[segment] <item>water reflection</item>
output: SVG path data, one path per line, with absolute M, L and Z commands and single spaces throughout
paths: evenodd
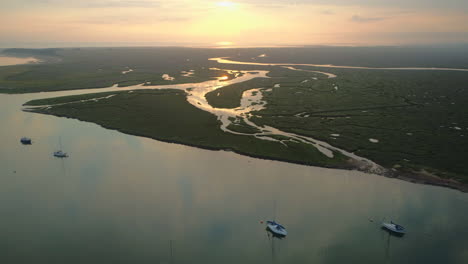
M 281 240 L 285 237 L 284 236 L 280 236 L 271 231 L 269 228 L 266 228 L 267 235 L 268 239 L 269 246 L 271 246 L 271 263 L 277 263 L 277 256 L 280 252 L 280 246 L 282 241 L 279 240 Z
M 31 57 L 22 58 L 12 57 L 0 56 L 0 66 L 16 65 L 21 64 L 34 63 L 38 63 L 39 61 L 38 59 Z
M 2 129 L 0 129 L 0 201 L 1 263 L 171 263 L 171 255 L 168 241 L 172 241 L 173 252 L 172 261 L 178 263 L 272 263 L 339 263 L 467 263 L 468 238 L 467 221 L 468 196 L 457 191 L 431 186 L 418 185 L 359 172 L 318 168 L 250 158 L 223 151 L 209 151 L 127 135 L 92 124 L 58 117 L 21 112 L 21 104 L 33 98 L 42 98 L 46 94 L 0 95 Z M 263 225 L 258 221 L 272 217 L 272 200 L 277 200 L 278 217 L 291 234 L 284 240 L 269 240 Z M 402 239 L 390 237 L 380 229 L 378 220 L 391 217 L 412 231 Z M 55 149 L 60 135 L 64 146 L 73 155 L 67 160 L 54 159 L 50 154 Z M 25 147 L 18 142 L 21 135 L 31 135 L 35 144 Z

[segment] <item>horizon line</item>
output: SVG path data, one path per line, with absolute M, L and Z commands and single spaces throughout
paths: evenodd
M 0 50 L 13 49 L 37 49 L 60 48 L 66 49 L 69 48 L 189 48 L 212 49 L 233 49 L 256 48 L 296 48 L 319 47 L 433 47 L 456 46 L 468 46 L 468 42 L 446 43 L 433 43 L 429 44 L 425 43 L 401 44 L 358 44 L 346 43 L 324 44 L 281 44 L 277 45 L 265 44 L 253 45 L 249 44 L 241 45 L 233 45 L 199 44 L 169 43 L 165 43 L 141 42 L 137 43 L 133 42 L 114 42 L 110 43 L 106 42 L 40 42 L 36 43 L 32 42 L 21 42 L 4 44 L 0 42 Z

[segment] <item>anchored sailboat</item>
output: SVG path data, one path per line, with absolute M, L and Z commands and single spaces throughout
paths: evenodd
M 22 137 L 20 140 L 20 142 L 24 145 L 31 145 L 32 143 L 32 142 L 31 138 L 26 137 Z
M 284 237 L 287 235 L 287 231 L 286 231 L 285 227 L 278 223 L 273 220 L 274 221 L 267 221 L 267 227 L 270 232 L 275 233 L 273 234 L 280 237 Z
M 282 225 L 278 223 L 274 220 L 270 221 L 266 221 L 267 227 L 267 231 L 271 232 L 274 236 L 276 236 L 280 238 L 284 238 L 287 234 L 287 232 L 286 228 Z M 276 218 L 276 202 L 275 200 L 274 207 L 274 218 Z
M 62 151 L 61 137 L 60 139 L 59 137 L 59 143 L 60 149 L 57 151 L 53 152 L 53 156 L 60 158 L 67 158 L 68 156 L 68 154 L 67 153 Z
M 389 222 L 391 223 L 383 222 L 382 224 L 382 228 L 383 228 L 390 231 L 395 233 L 398 234 L 402 235 L 406 232 L 404 227 L 395 223 L 392 221 Z

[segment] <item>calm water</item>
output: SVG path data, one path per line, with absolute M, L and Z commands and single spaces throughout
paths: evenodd
M 31 57 L 24 58 L 10 57 L 0 56 L 0 66 L 14 65 L 19 64 L 34 63 L 39 62 L 39 60 L 35 58 Z
M 317 168 L 251 158 L 224 151 L 209 151 L 132 136 L 102 128 L 97 125 L 64 118 L 21 112 L 21 104 L 31 99 L 44 97 L 44 94 L 24 95 L 0 95 L 0 182 L 0 263 L 296 263 L 468 263 L 468 195 L 457 191 L 432 186 L 418 185 L 359 172 Z M 276 218 L 287 227 L 289 234 L 285 240 L 271 240 L 259 221 L 273 218 L 275 200 L 277 205 Z M 394 237 L 379 228 L 379 223 L 384 217 L 391 218 L 407 227 L 409 233 L 403 238 Z M 58 146 L 59 137 L 70 158 L 62 160 L 53 158 L 51 154 Z M 32 136 L 33 146 L 24 146 L 19 143 L 20 136 Z M 54 95 L 70 94 L 70 92 L 59 92 Z

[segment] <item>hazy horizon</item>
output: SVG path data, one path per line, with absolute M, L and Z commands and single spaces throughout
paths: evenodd
M 362 46 L 468 44 L 468 2 L 459 0 L 435 1 L 342 0 L 323 1 L 251 0 L 224 1 L 192 0 L 159 1 L 155 0 L 114 0 L 69 2 L 64 0 L 46 0 L 42 1 L 24 0 L 7 0 L 2 3 L 0 31 L 1 36 L 0 47 L 64 47 L 105 46 L 194 46 L 199 47 L 236 46 L 284 46 L 325 45 Z
M 322 47 L 365 48 L 386 48 L 384 47 L 395 48 L 399 47 L 406 48 L 438 48 L 442 49 L 461 48 L 468 48 L 468 43 L 426 44 L 422 44 L 380 45 L 366 45 L 344 44 L 321 44 L 299 45 L 271 45 L 267 44 L 249 45 L 231 45 L 227 46 L 214 44 L 190 43 L 127 43 L 123 42 L 109 43 L 103 42 L 89 43 L 77 42 L 63 43 L 59 42 L 43 43 L 0 43 L 0 51 L 2 50 L 18 48 L 23 49 L 38 49 L 61 48 L 65 49 L 70 48 L 173 48 L 195 48 L 204 49 L 232 49 L 263 48 L 318 48 Z

